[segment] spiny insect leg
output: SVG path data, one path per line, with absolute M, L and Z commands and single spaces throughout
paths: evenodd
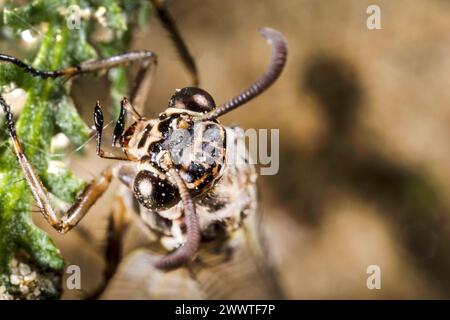
M 100 175 L 92 180 L 85 188 L 78 197 L 74 203 L 60 219 L 51 204 L 48 192 L 26 156 L 16 132 L 14 118 L 9 106 L 0 95 L 0 104 L 6 116 L 6 122 L 14 151 L 25 178 L 38 207 L 45 218 L 49 223 L 53 227 L 60 233 L 65 233 L 77 225 L 80 220 L 85 216 L 88 211 L 103 194 L 109 186 L 114 172 L 113 167 L 109 167 L 102 171 Z
M 189 72 L 193 80 L 193 85 L 198 86 L 199 82 L 199 78 L 197 68 L 195 61 L 190 52 L 184 40 L 179 31 L 173 18 L 168 10 L 167 10 L 165 1 L 157 0 L 150 0 L 164 28 L 168 31 L 173 42 L 183 63 Z

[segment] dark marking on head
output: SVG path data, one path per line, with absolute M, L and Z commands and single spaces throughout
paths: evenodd
M 139 142 L 137 147 L 140 148 L 144 146 L 149 135 L 150 131 L 152 127 L 151 123 L 150 125 L 149 123 L 145 128 L 141 138 Z
M 186 181 L 188 183 L 192 183 L 196 181 L 196 180 L 200 180 L 207 171 L 203 165 L 195 162 L 191 162 L 188 167 L 187 170 L 187 175 L 185 175 Z
M 134 134 L 136 130 L 136 128 L 137 122 L 135 122 L 126 130 L 124 134 L 120 136 L 121 140 L 121 145 L 123 148 L 127 148 L 130 140 Z
M 169 134 L 169 130 L 172 118 L 171 120 L 170 116 L 169 118 L 164 119 L 159 122 L 158 125 L 158 131 L 161 132 L 162 136 L 165 137 Z

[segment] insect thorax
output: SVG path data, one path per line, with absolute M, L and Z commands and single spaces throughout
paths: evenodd
M 149 209 L 166 209 L 171 207 L 179 201 L 179 194 L 175 185 L 166 172 L 169 166 L 174 165 L 185 182 L 192 196 L 196 197 L 208 192 L 221 177 L 225 163 L 226 147 L 226 130 L 216 121 L 195 121 L 194 116 L 199 114 L 180 109 L 170 108 L 160 115 L 159 119 L 141 120 L 132 125 L 124 136 L 123 146 L 126 153 L 134 158 L 138 159 L 138 171 L 133 184 L 136 198 L 143 206 Z M 167 158 L 171 159 L 169 164 Z
M 194 198 L 204 241 L 227 238 L 237 229 L 241 227 L 244 219 L 251 215 L 256 214 L 257 206 L 256 174 L 253 166 L 249 162 L 246 154 L 241 153 L 233 155 L 232 161 L 226 153 L 225 165 L 221 170 L 220 179 L 214 182 L 208 190 Z M 183 220 L 183 204 L 179 202 L 174 206 L 167 209 L 149 209 L 142 205 L 140 207 L 140 214 L 147 226 L 155 233 L 166 250 L 173 250 L 185 241 L 185 232 Z M 241 144 L 245 142 L 242 128 L 221 128 L 225 130 L 228 142 L 228 146 Z

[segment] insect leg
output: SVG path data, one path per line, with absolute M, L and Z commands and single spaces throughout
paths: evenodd
M 134 107 L 133 112 L 139 115 L 139 111 L 142 112 L 147 94 L 152 81 L 152 76 L 157 64 L 157 56 L 154 52 L 145 50 L 139 51 L 132 51 L 122 54 L 98 60 L 88 61 L 82 63 L 77 67 L 80 73 L 95 72 L 102 69 L 109 69 L 126 65 L 135 62 L 139 62 L 139 68 L 133 81 L 130 97 L 131 105 Z
M 138 118 L 143 118 L 139 115 L 144 112 L 145 102 L 149 91 L 152 84 L 153 76 L 156 69 L 157 64 L 157 60 L 155 55 L 155 59 L 151 61 L 142 61 L 136 74 L 132 81 L 132 85 L 130 93 L 130 99 L 131 103 L 127 101 L 128 109 L 132 109 L 133 113 L 137 114 Z
M 109 186 L 114 173 L 114 167 L 108 167 L 100 173 L 99 177 L 95 178 L 88 184 L 74 203 L 60 219 L 51 205 L 48 192 L 41 180 L 35 172 L 32 166 L 26 157 L 19 139 L 16 133 L 14 119 L 10 107 L 0 95 L 0 104 L 6 115 L 6 122 L 14 151 L 25 178 L 30 188 L 37 205 L 45 218 L 49 223 L 53 227 L 60 233 L 65 233 L 77 225 L 79 221 L 83 218 L 88 211 L 103 194 Z
M 194 59 L 189 51 L 186 44 L 179 31 L 173 18 L 169 12 L 166 7 L 165 1 L 161 0 L 151 0 L 153 7 L 156 11 L 157 15 L 163 26 L 170 34 L 172 40 L 181 58 L 183 63 L 191 75 L 193 82 L 193 86 L 198 86 L 199 82 L 199 78 L 196 64 Z
M 78 65 L 58 70 L 38 70 L 18 59 L 12 56 L 0 54 L 0 62 L 7 62 L 15 65 L 36 77 L 49 78 L 56 78 L 64 76 L 72 77 L 86 73 L 92 73 L 101 70 L 108 70 L 112 68 L 120 67 L 135 62 L 139 63 L 139 69 L 132 86 L 131 93 L 131 105 L 136 106 L 136 110 L 142 110 L 145 102 L 146 94 L 151 83 L 151 75 L 157 64 L 157 56 L 153 51 L 141 50 L 139 51 L 132 51 L 117 55 L 97 60 L 92 60 L 83 62 Z M 139 113 L 134 109 L 137 114 Z
M 105 260 L 107 264 L 104 274 L 105 276 L 106 284 L 111 279 L 115 272 L 122 257 L 122 239 L 129 225 L 130 219 L 129 212 L 132 200 L 131 198 L 130 189 L 137 172 L 135 164 L 127 165 L 126 164 L 117 169 L 117 177 L 122 183 L 115 195 L 112 212 L 108 219 L 107 236 L 105 254 Z
M 63 76 L 75 76 L 80 74 L 96 72 L 100 70 L 106 70 L 126 65 L 130 63 L 137 62 L 147 65 L 156 64 L 157 60 L 156 54 L 151 51 L 143 50 L 138 51 L 132 51 L 109 57 L 96 60 L 91 60 L 83 62 L 76 66 L 73 66 L 58 70 L 38 70 L 15 57 L 3 54 L 0 54 L 0 62 L 8 62 L 13 64 L 31 74 L 32 76 L 46 78 L 55 78 Z
M 63 76 L 70 76 L 76 74 L 78 71 L 77 67 L 72 67 L 59 70 L 38 70 L 29 65 L 15 57 L 8 55 L 4 54 L 0 54 L 0 62 L 6 62 L 11 63 L 22 69 L 30 74 L 35 77 L 48 78 L 55 78 Z
M 103 282 L 95 291 L 88 295 L 87 299 L 92 300 L 98 299 L 103 293 L 105 289 L 116 272 L 120 262 L 122 260 L 123 238 L 129 223 L 128 218 L 126 201 L 121 193 L 117 193 L 114 198 L 114 205 L 111 213 L 108 217 L 107 225 L 106 242 L 104 254 L 105 266 L 103 273 Z

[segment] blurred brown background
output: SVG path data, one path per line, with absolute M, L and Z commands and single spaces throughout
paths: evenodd
M 249 0 L 187 0 L 169 2 L 169 6 L 198 63 L 202 86 L 220 103 L 239 92 L 257 78 L 267 67 L 270 49 L 257 32 L 258 27 L 269 26 L 284 32 L 289 44 L 288 64 L 280 80 L 266 93 L 244 107 L 224 117 L 223 124 L 240 124 L 244 128 L 280 128 L 280 169 L 277 175 L 260 177 L 261 201 L 271 251 L 288 298 L 310 299 L 351 298 L 450 298 L 450 167 L 447 160 L 450 155 L 450 128 L 450 1 L 395 0 L 385 1 L 343 0 L 336 1 L 298 0 L 267 1 Z M 168 37 L 156 18 L 152 16 L 150 24 L 135 35 L 134 48 L 155 50 L 159 56 L 159 65 L 148 102 L 148 115 L 154 115 L 164 109 L 174 89 L 189 85 L 189 78 L 179 61 Z M 96 99 L 108 101 L 105 80 L 86 79 L 77 81 L 76 90 L 84 93 L 76 101 L 88 118 Z M 70 244 L 73 234 L 58 240 L 71 261 L 82 265 L 96 263 L 99 270 L 90 269 L 92 278 L 98 277 L 103 263 L 92 252 L 82 258 Z M 91 143 L 87 157 L 76 157 L 73 167 L 85 178 L 98 171 L 104 163 L 94 156 Z M 367 30 L 367 8 L 370 4 L 380 5 L 382 30 Z M 381 290 L 368 290 L 366 285 L 368 265 L 379 265 L 381 269 Z M 97 222 L 100 213 L 94 212 L 81 224 L 86 227 Z M 97 207 L 99 212 L 109 201 L 104 199 Z
M 227 116 L 224 123 L 238 123 L 245 128 L 280 128 L 280 174 L 260 178 L 262 206 L 269 231 L 271 251 L 275 255 L 282 280 L 290 298 L 417 298 L 450 297 L 450 279 L 449 180 L 450 172 L 447 159 L 449 154 L 450 80 L 450 3 L 443 1 L 289 1 L 199 1 L 171 1 L 170 6 L 198 61 L 202 85 L 220 102 L 237 93 L 257 77 L 266 67 L 270 50 L 256 31 L 260 26 L 270 26 L 282 30 L 289 42 L 289 60 L 283 76 L 271 90 L 245 107 Z M 154 18 L 152 24 L 137 37 L 136 47 L 151 48 L 160 53 L 161 62 L 149 103 L 153 110 L 161 109 L 175 87 L 183 87 L 188 79 L 180 66 L 165 33 Z M 372 264 L 380 265 L 382 275 L 382 290 L 368 290 L 366 268 Z M 367 6 L 377 3 L 381 9 L 382 30 L 367 30 Z
M 238 123 L 245 128 L 280 128 L 280 170 L 277 175 L 260 177 L 262 207 L 270 238 L 270 249 L 275 257 L 285 290 L 289 298 L 425 298 L 450 296 L 450 266 L 449 193 L 450 169 L 447 158 L 450 154 L 449 136 L 450 104 L 450 3 L 443 1 L 311 1 L 290 0 L 276 1 L 191 1 L 170 1 L 170 7 L 198 62 L 202 85 L 220 103 L 240 91 L 260 75 L 267 65 L 270 49 L 256 31 L 260 26 L 270 26 L 283 32 L 289 41 L 289 59 L 284 75 L 269 92 L 223 119 L 226 124 Z M 149 26 L 137 35 L 136 47 L 153 49 L 161 55 L 160 63 L 149 101 L 150 110 L 156 112 L 162 109 L 174 88 L 185 86 L 188 79 L 156 18 Z M 382 290 L 368 290 L 366 268 L 373 264 L 379 265 L 382 273 Z M 367 8 L 372 3 L 381 7 L 382 30 L 367 30 Z

